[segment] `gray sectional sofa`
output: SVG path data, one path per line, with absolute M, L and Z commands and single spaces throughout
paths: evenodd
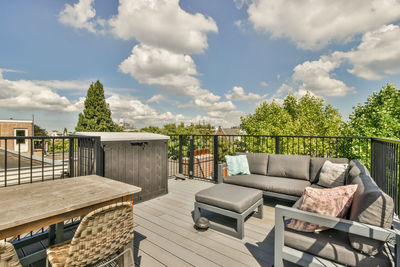
M 257 153 L 236 153 L 239 154 L 246 154 L 249 165 L 250 175 L 223 176 L 223 169 L 227 167 L 225 163 L 220 166 L 219 179 L 219 183 L 225 183 L 254 188 L 262 190 L 265 196 L 267 196 L 297 201 L 301 196 L 306 186 L 320 187 L 317 184 L 320 171 L 325 161 L 329 159 L 332 163 L 348 163 L 348 159 L 344 158 L 321 158 L 299 155 L 286 155 Z
M 305 266 L 400 266 L 400 247 L 399 224 L 398 219 L 394 217 L 394 201 L 377 186 L 366 167 L 360 161 L 352 160 L 349 164 L 345 184 L 358 184 L 347 219 L 342 219 L 298 210 L 299 200 L 291 207 L 279 205 L 275 206 L 275 267 L 283 266 L 284 260 Z M 298 200 L 306 186 L 319 187 L 317 184 L 319 173 L 326 158 L 314 158 L 307 156 L 252 154 L 247 154 L 251 175 L 223 176 L 223 165 L 220 169 L 220 182 L 264 190 L 264 195 L 294 200 Z M 302 220 L 330 228 L 319 233 L 309 233 L 292 230 L 285 227 L 291 218 Z M 332 163 L 348 163 L 347 159 L 330 158 Z

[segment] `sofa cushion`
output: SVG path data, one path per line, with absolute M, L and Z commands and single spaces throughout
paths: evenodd
M 378 186 L 374 182 L 371 177 L 360 172 L 360 174 L 352 179 L 352 184 L 357 184 L 358 186 L 357 191 L 355 192 L 349 218 L 350 220 L 358 222 L 386 228 L 390 228 L 392 223 L 394 210 L 394 204 L 393 199 L 380 190 Z M 349 239 L 352 247 L 361 251 L 369 255 L 376 255 L 383 244 L 383 242 L 352 234 L 349 234 Z
M 354 193 L 357 189 L 357 185 L 348 185 L 346 186 L 341 186 L 333 188 L 321 189 L 306 187 L 302 196 L 298 209 L 319 214 L 328 215 L 333 217 L 344 218 L 350 207 Z M 290 223 L 287 227 L 298 231 L 309 232 L 319 231 L 329 229 L 325 227 L 320 227 L 316 224 L 292 218 Z
M 270 154 L 264 153 L 248 153 L 238 152 L 235 154 L 240 155 L 246 155 L 248 162 L 250 173 L 253 174 L 267 175 L 268 161 L 268 155 Z
M 195 196 L 195 200 L 202 203 L 225 209 L 239 213 L 242 213 L 248 209 L 252 205 L 261 199 L 262 199 L 263 195 L 261 190 L 254 189 L 227 184 L 218 184 L 211 187 L 198 192 Z
M 330 260 L 335 261 L 343 265 L 356 266 L 392 266 L 391 258 L 385 250 L 381 251 L 376 256 L 368 256 L 352 248 L 349 243 L 345 232 L 338 231 L 333 229 L 316 233 L 305 233 L 289 229 L 285 229 L 284 240 L 285 245 L 298 250 Z
M 311 183 L 317 183 L 321 169 L 326 160 L 328 160 L 332 162 L 333 163 L 339 163 L 348 164 L 349 162 L 347 158 L 325 158 L 311 157 L 310 162 L 310 179 Z
M 353 179 L 361 174 L 369 176 L 371 176 L 366 166 L 361 163 L 360 161 L 356 160 L 351 160 L 349 164 L 349 168 L 348 173 L 346 179 L 346 184 L 351 184 Z M 375 181 L 372 182 L 375 183 Z
M 332 163 L 331 161 L 327 160 L 321 169 L 319 177 L 317 184 L 321 185 L 322 186 L 331 188 L 344 185 L 347 172 L 348 164 L 338 163 Z
M 304 188 L 310 185 L 310 182 L 305 180 L 276 177 L 253 174 L 248 175 L 244 175 L 230 176 L 224 178 L 224 183 L 232 184 L 254 188 L 266 191 L 296 196 L 301 196 L 304 190 Z
M 268 170 L 267 174 L 270 176 L 274 176 L 306 180 L 308 181 L 310 177 L 310 172 L 309 174 L 310 166 L 310 156 L 294 155 L 275 155 L 271 154 L 268 158 Z

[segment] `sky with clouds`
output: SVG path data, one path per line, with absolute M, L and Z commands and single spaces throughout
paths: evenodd
M 298 0 L 227 0 L 223 1 L 207 0 L 87 0 L 55 1 L 3 0 L 0 4 L 0 119 L 14 118 L 29 119 L 34 113 L 36 122 L 47 129 L 73 130 L 90 84 L 98 79 L 102 82 L 115 121 L 123 120 L 138 127 L 178 122 L 209 122 L 214 125 L 230 126 L 239 125 L 240 116 L 253 112 L 261 101 L 281 101 L 289 92 L 299 97 L 307 91 L 324 98 L 341 112 L 345 120 L 354 106 L 389 82 L 400 86 L 400 0 L 341 0 L 333 1 Z

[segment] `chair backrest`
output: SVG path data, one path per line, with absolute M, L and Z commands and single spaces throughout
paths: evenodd
M 133 240 L 134 231 L 133 226 L 133 207 L 131 203 L 127 202 L 113 204 L 93 211 L 84 217 L 79 225 L 71 242 L 69 251 L 65 266 L 84 266 L 95 263 L 110 256 L 120 251 L 126 245 Z
M 19 261 L 18 257 L 13 245 L 10 243 L 4 241 L 0 241 L 0 267 L 22 267 L 22 266 Z

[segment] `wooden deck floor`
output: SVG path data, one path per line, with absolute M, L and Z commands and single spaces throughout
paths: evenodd
M 210 229 L 204 232 L 200 232 L 193 228 L 192 213 L 195 193 L 214 184 L 195 180 L 180 181 L 169 179 L 169 193 L 161 197 L 134 205 L 135 235 L 135 265 L 140 266 L 228 266 L 273 266 L 273 247 L 274 207 L 278 201 L 264 199 L 264 216 L 263 220 L 253 217 L 248 218 L 245 224 L 245 236 L 243 240 L 238 239 Z M 222 223 L 227 225 L 234 223 L 225 217 Z M 214 216 L 215 219 L 221 219 L 221 216 Z M 283 202 L 280 204 L 291 204 Z

